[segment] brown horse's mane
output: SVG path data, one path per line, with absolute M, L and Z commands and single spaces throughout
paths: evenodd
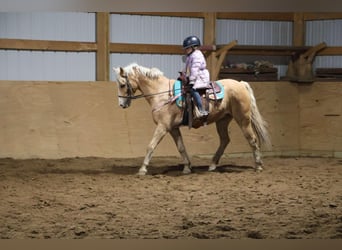
M 133 64 L 130 64 L 124 68 L 125 72 L 127 72 L 127 74 L 131 74 L 135 75 L 138 74 L 142 75 L 151 79 L 155 79 L 161 77 L 159 76 L 163 76 L 163 72 L 161 71 L 157 68 L 149 68 L 141 66 L 136 63 L 131 63 Z

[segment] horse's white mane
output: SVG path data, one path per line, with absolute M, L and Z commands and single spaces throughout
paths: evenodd
M 157 78 L 161 76 L 163 76 L 163 72 L 161 71 L 157 68 L 149 68 L 141 66 L 136 63 L 132 63 L 125 67 L 124 66 L 124 71 L 129 74 L 135 74 L 137 70 L 137 72 L 147 77 L 152 78 Z

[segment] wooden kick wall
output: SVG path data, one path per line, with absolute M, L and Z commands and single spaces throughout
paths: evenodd
M 118 106 L 116 87 L 114 82 L 32 82 L 28 81 L 18 82 L 0 81 L 0 157 L 10 157 L 18 159 L 31 158 L 98 157 L 139 157 L 144 155 L 148 144 L 152 136 L 154 128 L 149 107 L 144 99 L 134 100 L 130 109 L 123 110 Z M 254 90 L 259 109 L 269 124 L 273 147 L 270 151 L 264 151 L 264 155 L 298 156 L 302 155 L 319 156 L 342 157 L 342 104 L 341 97 L 342 93 L 341 82 L 316 82 L 312 84 L 300 85 L 284 81 L 275 82 L 254 82 L 250 84 Z M 182 128 L 185 143 L 190 154 L 206 156 L 214 153 L 218 144 L 218 140 L 214 124 L 198 129 Z M 250 149 L 234 121 L 230 127 L 231 142 L 225 153 L 231 155 L 250 155 Z M 166 136 L 154 153 L 159 156 L 179 156 L 176 148 L 170 136 Z

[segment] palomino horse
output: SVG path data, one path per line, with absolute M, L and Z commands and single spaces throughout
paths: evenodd
M 159 69 L 155 68 L 147 68 L 134 63 L 125 67 L 113 68 L 117 77 L 119 105 L 123 108 L 127 108 L 131 105 L 131 100 L 141 97 L 145 97 L 152 109 L 152 114 L 156 127 L 151 141 L 148 146 L 146 154 L 143 163 L 138 172 L 139 175 L 145 175 L 154 150 L 166 134 L 170 133 L 184 162 L 183 173 L 191 173 L 191 165 L 190 160 L 185 148 L 180 130 L 182 123 L 184 109 L 178 107 L 175 103 L 174 97 L 172 97 L 172 88 L 175 80 L 167 79 Z M 259 113 L 253 91 L 247 82 L 233 80 L 231 79 L 224 79 L 219 81 L 223 86 L 225 91 L 223 100 L 210 103 L 209 108 L 210 112 L 205 123 L 209 124 L 215 122 L 217 131 L 220 139 L 220 143 L 209 167 L 209 171 L 215 170 L 224 151 L 230 140 L 228 133 L 228 126 L 232 119 L 236 121 L 252 149 L 255 162 L 255 170 L 260 172 L 263 168 L 263 163 L 261 158 L 260 147 L 262 143 L 270 145 L 269 135 L 266 128 L 267 124 Z M 193 120 L 193 127 L 197 128 L 203 125 L 202 120 Z M 142 94 L 140 95 L 134 95 L 138 89 Z

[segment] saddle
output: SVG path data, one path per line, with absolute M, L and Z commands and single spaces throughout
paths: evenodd
M 217 83 L 219 82 L 213 81 L 209 83 L 210 87 L 208 88 L 206 89 L 208 89 L 207 93 L 210 94 L 218 93 L 222 91 L 222 87 Z
M 188 79 L 180 72 L 181 75 L 174 84 L 173 88 L 173 92 L 176 102 L 177 106 L 184 109 L 183 121 L 182 124 L 187 125 L 191 128 L 193 119 L 197 118 L 198 109 L 196 105 L 193 104 L 192 95 L 191 97 L 190 91 L 192 87 L 189 83 Z M 197 90 L 200 94 L 202 98 L 202 102 L 203 106 L 209 113 L 209 105 L 210 101 L 215 101 L 215 102 L 224 98 L 224 90 L 223 86 L 220 82 L 216 81 L 211 81 L 207 87 L 198 89 Z M 205 123 L 207 118 L 208 117 L 204 117 L 202 122 Z
M 222 92 L 223 94 L 222 88 L 223 90 L 223 86 L 220 83 L 215 81 L 211 81 L 208 87 L 198 89 L 196 90 L 200 92 L 198 93 L 205 93 L 208 98 L 214 100 L 222 99 L 223 98 L 220 94 L 219 98 L 218 95 Z
M 209 86 L 205 88 L 197 89 L 201 95 L 205 95 L 207 99 L 215 101 L 220 100 L 224 98 L 224 89 L 222 84 L 218 81 L 212 81 L 214 82 L 210 82 Z M 185 99 L 185 93 L 190 90 L 186 89 L 191 87 L 186 85 L 184 85 L 179 79 L 174 83 L 173 90 L 173 95 L 176 99 L 176 103 L 179 108 L 183 107 L 183 103 Z

